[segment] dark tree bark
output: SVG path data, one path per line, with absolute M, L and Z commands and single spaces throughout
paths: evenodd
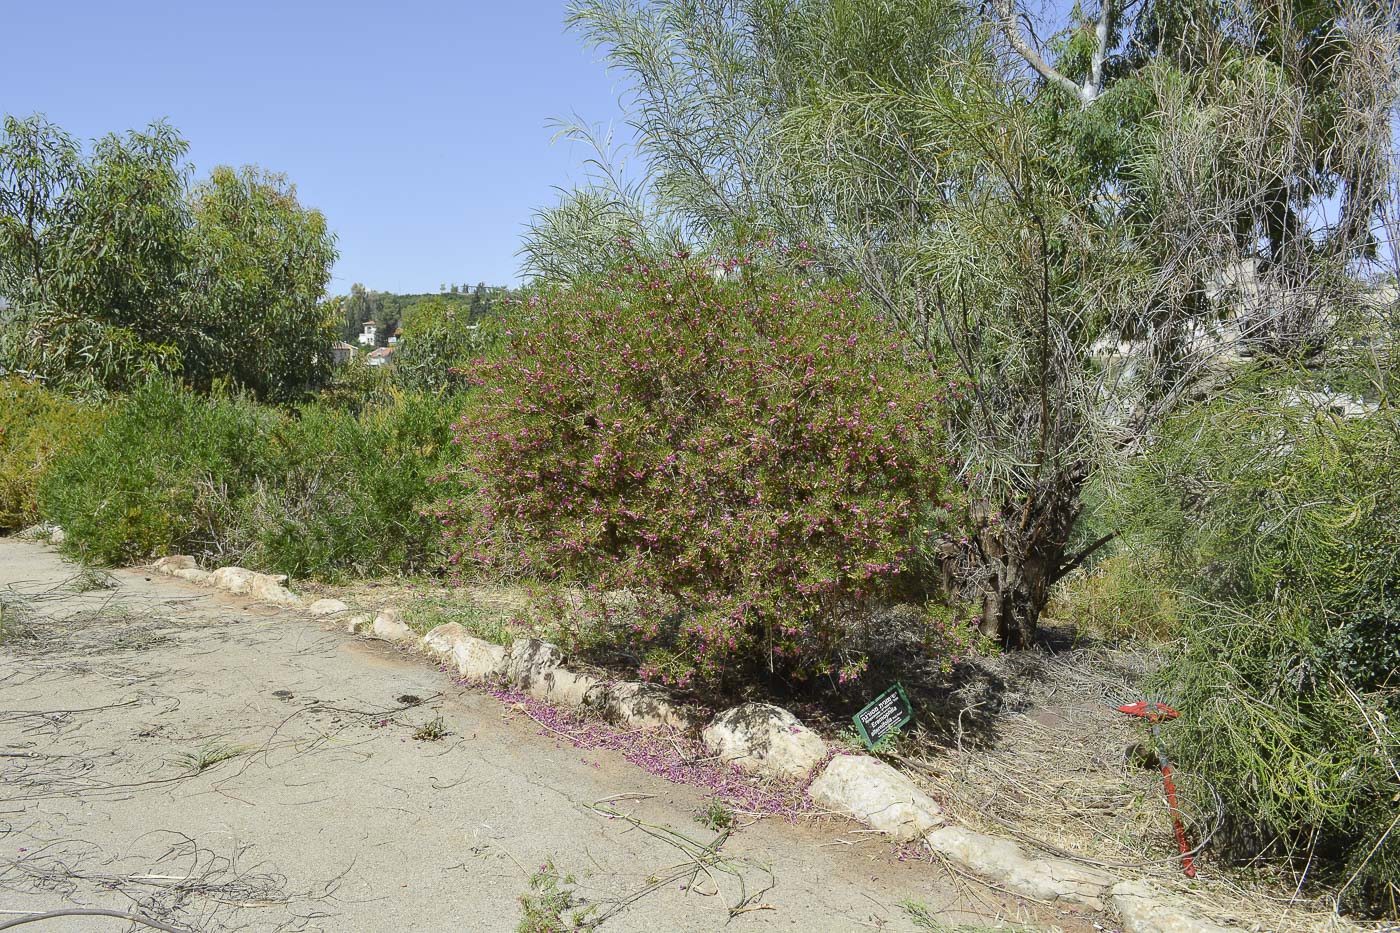
M 1023 648 L 1035 643 L 1040 618 L 1055 584 L 1111 539 L 1109 534 L 1072 554 L 1070 548 L 1072 533 L 1083 508 L 1082 492 L 1090 470 L 1082 463 L 1054 472 L 1033 490 L 997 509 L 986 505 L 974 510 L 966 542 L 945 548 L 943 553 L 945 586 L 982 605 L 980 632 L 1009 648 Z

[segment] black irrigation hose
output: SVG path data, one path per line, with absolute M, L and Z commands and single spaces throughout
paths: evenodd
M 150 928 L 171 933 L 189 933 L 189 930 L 167 925 L 141 914 L 96 908 L 66 909 L 22 916 L 15 919 L 0 922 L 0 931 L 35 922 L 62 917 L 83 916 L 98 916 L 122 919 L 142 924 Z

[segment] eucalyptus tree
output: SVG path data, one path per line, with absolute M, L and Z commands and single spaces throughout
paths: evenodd
M 983 604 L 984 630 L 1011 645 L 1029 642 L 1052 585 L 1106 539 L 1071 548 L 1086 483 L 1100 463 L 1141 447 L 1164 415 L 1243 352 L 1316 353 L 1354 281 L 1347 273 L 1374 248 L 1368 232 L 1383 201 L 1390 137 L 1382 130 L 1395 93 L 1395 10 L 1382 4 L 1288 0 L 1283 16 L 1269 3 L 1168 0 L 1082 12 L 1044 44 L 1005 0 L 981 9 L 948 0 L 577 0 L 570 19 L 623 77 L 643 172 L 624 185 L 600 169 L 592 186 L 540 215 L 526 244 L 527 269 L 555 278 L 595 262 L 616 235 L 723 245 L 770 238 L 813 246 L 830 275 L 855 275 L 931 362 L 968 385 L 968 403 L 951 414 L 961 476 L 970 491 L 969 535 L 935 549 L 947 578 Z M 1340 191 L 1341 219 L 1329 224 L 1323 204 Z
M 332 345 L 339 323 L 319 306 L 337 254 L 323 214 L 300 206 L 294 186 L 282 175 L 247 166 L 241 170 L 219 167 L 188 195 L 192 217 L 186 248 L 188 263 L 183 294 L 185 320 L 191 324 L 184 342 L 186 369 L 196 387 L 206 387 L 213 379 L 224 379 L 265 399 L 284 401 L 302 398 L 331 377 Z
M 114 386 L 140 371 L 169 369 L 178 364 L 174 346 L 185 221 L 183 157 L 187 144 L 165 124 L 154 124 L 145 131 L 103 137 L 86 159 L 75 139 L 37 115 L 24 120 L 6 117 L 0 141 L 0 296 L 7 306 L 5 327 L 0 328 L 0 367 L 49 379 L 58 378 L 90 386 Z
M 0 370 L 19 372 L 58 387 L 90 392 L 123 391 L 151 372 L 179 372 L 188 383 L 205 389 L 222 380 L 272 399 L 292 398 L 328 376 L 332 328 L 318 307 L 335 255 L 334 240 L 319 212 L 302 208 L 286 179 L 254 169 L 216 169 L 208 181 L 192 189 L 184 139 L 165 123 L 97 140 L 88 154 L 71 136 L 37 115 L 23 120 L 7 116 L 0 137 L 0 355 Z
M 1240 81 L 1259 80 L 1270 86 L 1248 91 L 1287 96 L 1294 124 L 1287 133 L 1272 133 L 1275 142 L 1286 138 L 1291 151 L 1268 153 L 1269 181 L 1245 174 L 1265 208 L 1258 217 L 1240 218 L 1243 225 L 1266 239 L 1266 258 L 1276 262 L 1299 261 L 1320 238 L 1334 251 L 1375 251 L 1370 229 L 1385 194 L 1392 131 L 1387 116 L 1395 101 L 1396 5 L 1380 0 L 1102 0 L 1093 15 L 1070 23 L 1044 44 L 1037 36 L 1037 18 L 1016 7 L 1017 0 L 993 0 L 987 9 L 1007 47 L 1043 80 L 1045 88 L 1079 110 L 1090 111 L 1121 84 L 1098 124 L 1099 133 L 1106 132 L 1105 120 L 1143 121 L 1151 112 L 1121 109 L 1125 97 L 1147 104 L 1156 98 L 1143 87 L 1168 72 L 1197 83 L 1201 101 L 1237 100 Z M 1308 212 L 1319 200 L 1336 196 L 1340 200 L 1338 218 L 1321 236 Z M 1053 65 L 1041 52 L 1042 48 L 1054 53 Z

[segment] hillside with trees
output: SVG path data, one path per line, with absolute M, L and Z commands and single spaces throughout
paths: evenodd
M 340 339 L 353 343 L 363 331 L 364 322 L 374 320 L 378 325 L 376 346 L 387 346 L 387 341 L 412 315 L 414 306 L 427 303 L 449 307 L 462 313 L 466 323 L 475 323 L 490 315 L 494 304 L 506 296 L 509 290 L 502 286 L 487 286 L 484 282 L 470 287 L 463 285 L 443 285 L 438 293 L 400 294 L 370 290 L 356 282 L 348 295 L 327 299 L 341 319 Z

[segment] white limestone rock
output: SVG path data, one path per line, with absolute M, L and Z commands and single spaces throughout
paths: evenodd
M 598 698 L 597 704 L 606 718 L 615 723 L 637 728 L 671 727 L 684 729 L 690 725 L 689 719 L 672 701 L 670 693 L 659 685 L 640 682 L 620 682 L 607 687 L 605 693 Z
M 469 637 L 454 650 L 454 657 L 459 674 L 470 681 L 483 681 L 498 677 L 504 673 L 507 659 L 506 647 L 473 637 Z
M 291 606 L 299 606 L 301 601 L 281 584 L 287 578 L 283 575 L 272 576 L 234 566 L 218 568 L 212 572 L 209 583 L 236 595 L 244 595 L 256 601 Z
M 196 567 L 191 568 L 182 568 L 171 571 L 170 575 L 188 582 L 204 585 L 211 585 L 212 581 L 212 573 Z
M 301 602 L 299 598 L 284 586 L 277 577 L 260 574 L 254 574 L 248 585 L 247 594 L 252 598 L 258 601 L 286 606 L 300 606 Z M 283 575 L 280 579 L 284 581 L 286 579 Z
M 804 725 L 790 712 L 775 705 L 760 703 L 749 703 L 721 712 L 702 733 L 702 740 L 708 750 L 744 771 L 783 778 L 800 779 L 809 775 L 826 757 L 828 750 L 822 739 Z
M 180 570 L 198 569 L 198 564 L 194 556 L 184 555 L 169 555 L 158 559 L 153 563 L 152 568 L 155 572 L 171 575 Z
M 308 614 L 319 617 L 338 614 L 349 611 L 349 606 L 342 601 L 330 598 L 324 598 L 311 603 L 307 608 Z
M 812 784 L 808 792 L 815 803 L 827 809 L 850 816 L 901 841 L 916 839 L 944 822 L 942 812 L 938 804 L 915 786 L 911 780 L 890 766 L 872 757 L 837 755 Z
M 932 850 L 976 875 L 997 883 L 1013 893 L 1046 901 L 1062 901 L 1084 905 L 1096 910 L 1104 910 L 1104 897 L 1115 880 L 1113 876 L 1077 862 L 1061 858 L 1032 856 L 1013 841 L 954 826 L 944 826 L 926 834 L 925 840 Z
M 369 630 L 373 636 L 384 640 L 396 642 L 412 641 L 415 637 L 411 628 L 401 620 L 399 610 L 394 608 L 384 608 L 377 614 Z
M 371 632 L 373 621 L 368 615 L 358 614 L 348 619 L 346 625 L 346 630 L 348 634 L 355 635 L 366 635 Z
M 544 674 L 561 666 L 563 659 L 563 652 L 556 646 L 538 639 L 517 639 L 512 645 L 506 661 L 506 675 L 508 680 L 529 692 L 533 692 L 534 685 L 543 678 Z
M 590 675 L 570 671 L 560 666 L 543 672 L 539 677 L 535 678 L 528 689 L 531 694 L 557 704 L 571 706 L 591 706 L 599 704 L 606 688 L 598 679 Z
M 424 650 L 447 661 L 463 676 L 474 681 L 485 680 L 498 675 L 504 671 L 506 656 L 505 648 L 468 635 L 460 623 L 445 623 L 434 628 L 423 637 L 420 643 Z
M 1124 933 L 1240 933 L 1239 928 L 1222 926 L 1206 920 L 1146 882 L 1136 881 L 1122 881 L 1112 885 L 1108 892 L 1108 909 L 1117 917 Z
M 255 574 L 254 572 L 240 567 L 230 566 L 218 568 L 211 573 L 210 584 L 236 595 L 248 593 L 250 583 Z
M 43 541 L 56 545 L 63 543 L 65 536 L 63 531 L 59 526 L 46 522 L 42 522 L 24 529 L 15 533 L 14 537 L 21 540 Z
M 437 626 L 425 634 L 420 640 L 420 647 L 429 654 L 448 660 L 452 659 L 455 647 L 461 640 L 468 637 L 462 626 L 457 623 L 446 623 Z

